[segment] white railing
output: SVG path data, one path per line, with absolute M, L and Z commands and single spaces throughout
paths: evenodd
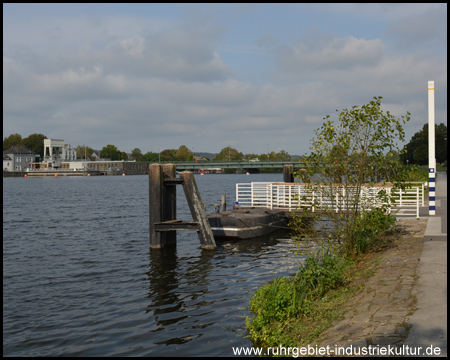
M 391 192 L 392 198 L 393 201 L 391 205 L 396 207 L 407 208 L 411 208 L 415 210 L 416 217 L 419 218 L 420 187 L 414 187 L 408 189 L 402 190 L 398 189 Z
M 421 188 L 417 186 L 405 190 L 397 189 L 393 190 L 391 186 L 382 187 L 378 186 L 374 187 L 364 186 L 359 189 L 357 187 L 331 186 L 304 184 L 291 184 L 259 182 L 253 182 L 251 183 L 240 183 L 236 184 L 236 201 L 238 201 L 240 206 L 247 207 L 258 207 L 274 209 L 274 208 L 292 210 L 305 207 L 310 208 L 314 211 L 327 208 L 337 212 L 347 210 L 355 206 L 360 210 L 368 211 L 375 207 L 388 206 L 392 211 L 392 207 L 415 208 L 416 217 L 419 217 L 419 204 L 421 199 L 424 206 L 424 183 Z M 386 191 L 387 195 L 392 195 L 392 201 L 390 204 L 380 200 L 378 196 L 381 191 Z M 355 205 L 353 200 L 358 194 L 360 190 L 359 196 L 360 202 Z
M 416 188 L 417 187 L 419 191 L 419 195 L 421 202 L 421 206 L 425 206 L 424 198 L 424 194 L 425 188 L 426 183 L 422 182 L 408 182 L 408 184 L 411 184 L 412 188 Z

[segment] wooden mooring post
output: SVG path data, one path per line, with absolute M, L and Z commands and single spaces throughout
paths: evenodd
M 224 212 L 226 211 L 226 194 L 223 194 L 221 200 L 221 211 Z
M 214 239 L 206 213 L 192 172 L 184 172 L 180 173 L 180 177 L 176 179 L 176 165 L 170 164 L 165 165 L 155 164 L 149 165 L 149 220 L 150 248 L 160 248 L 176 244 L 176 230 L 188 230 L 197 231 L 201 245 L 203 249 L 215 249 L 216 245 Z M 182 184 L 193 219 L 193 221 L 189 222 L 176 219 L 176 184 Z
M 294 181 L 294 174 L 293 176 L 294 169 L 294 165 L 284 165 L 283 168 L 283 182 L 288 183 L 293 183 Z

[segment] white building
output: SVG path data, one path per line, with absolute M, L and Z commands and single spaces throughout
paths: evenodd
M 76 161 L 77 157 L 76 150 L 72 146 L 68 144 L 64 144 L 64 140 L 56 139 L 44 139 L 44 157 L 43 162 L 47 162 L 47 169 L 60 167 L 62 162 Z

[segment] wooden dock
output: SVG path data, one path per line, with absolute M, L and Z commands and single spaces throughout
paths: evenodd
M 177 179 L 176 174 L 176 164 L 150 164 L 149 169 L 149 220 L 150 248 L 157 249 L 176 244 L 178 230 L 197 231 L 202 249 L 216 249 L 216 244 L 214 238 L 223 237 L 230 237 L 244 239 L 260 236 L 285 226 L 287 213 L 283 210 L 276 210 L 255 208 L 226 210 L 226 203 L 224 195 L 222 199 L 222 211 L 207 216 L 192 172 L 185 171 L 180 173 Z M 194 221 L 184 221 L 176 219 L 176 187 L 179 183 L 182 186 Z M 293 165 L 284 165 L 284 181 L 293 181 Z

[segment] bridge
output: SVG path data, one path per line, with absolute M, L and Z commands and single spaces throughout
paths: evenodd
M 294 165 L 294 167 L 302 166 L 301 165 L 298 158 L 297 160 L 285 160 L 263 161 L 254 162 L 248 161 L 237 160 L 227 161 L 200 161 L 196 162 L 176 161 L 158 162 L 161 164 L 175 164 L 177 170 L 195 170 L 220 168 L 223 169 L 246 169 L 277 168 L 282 168 L 286 165 Z

